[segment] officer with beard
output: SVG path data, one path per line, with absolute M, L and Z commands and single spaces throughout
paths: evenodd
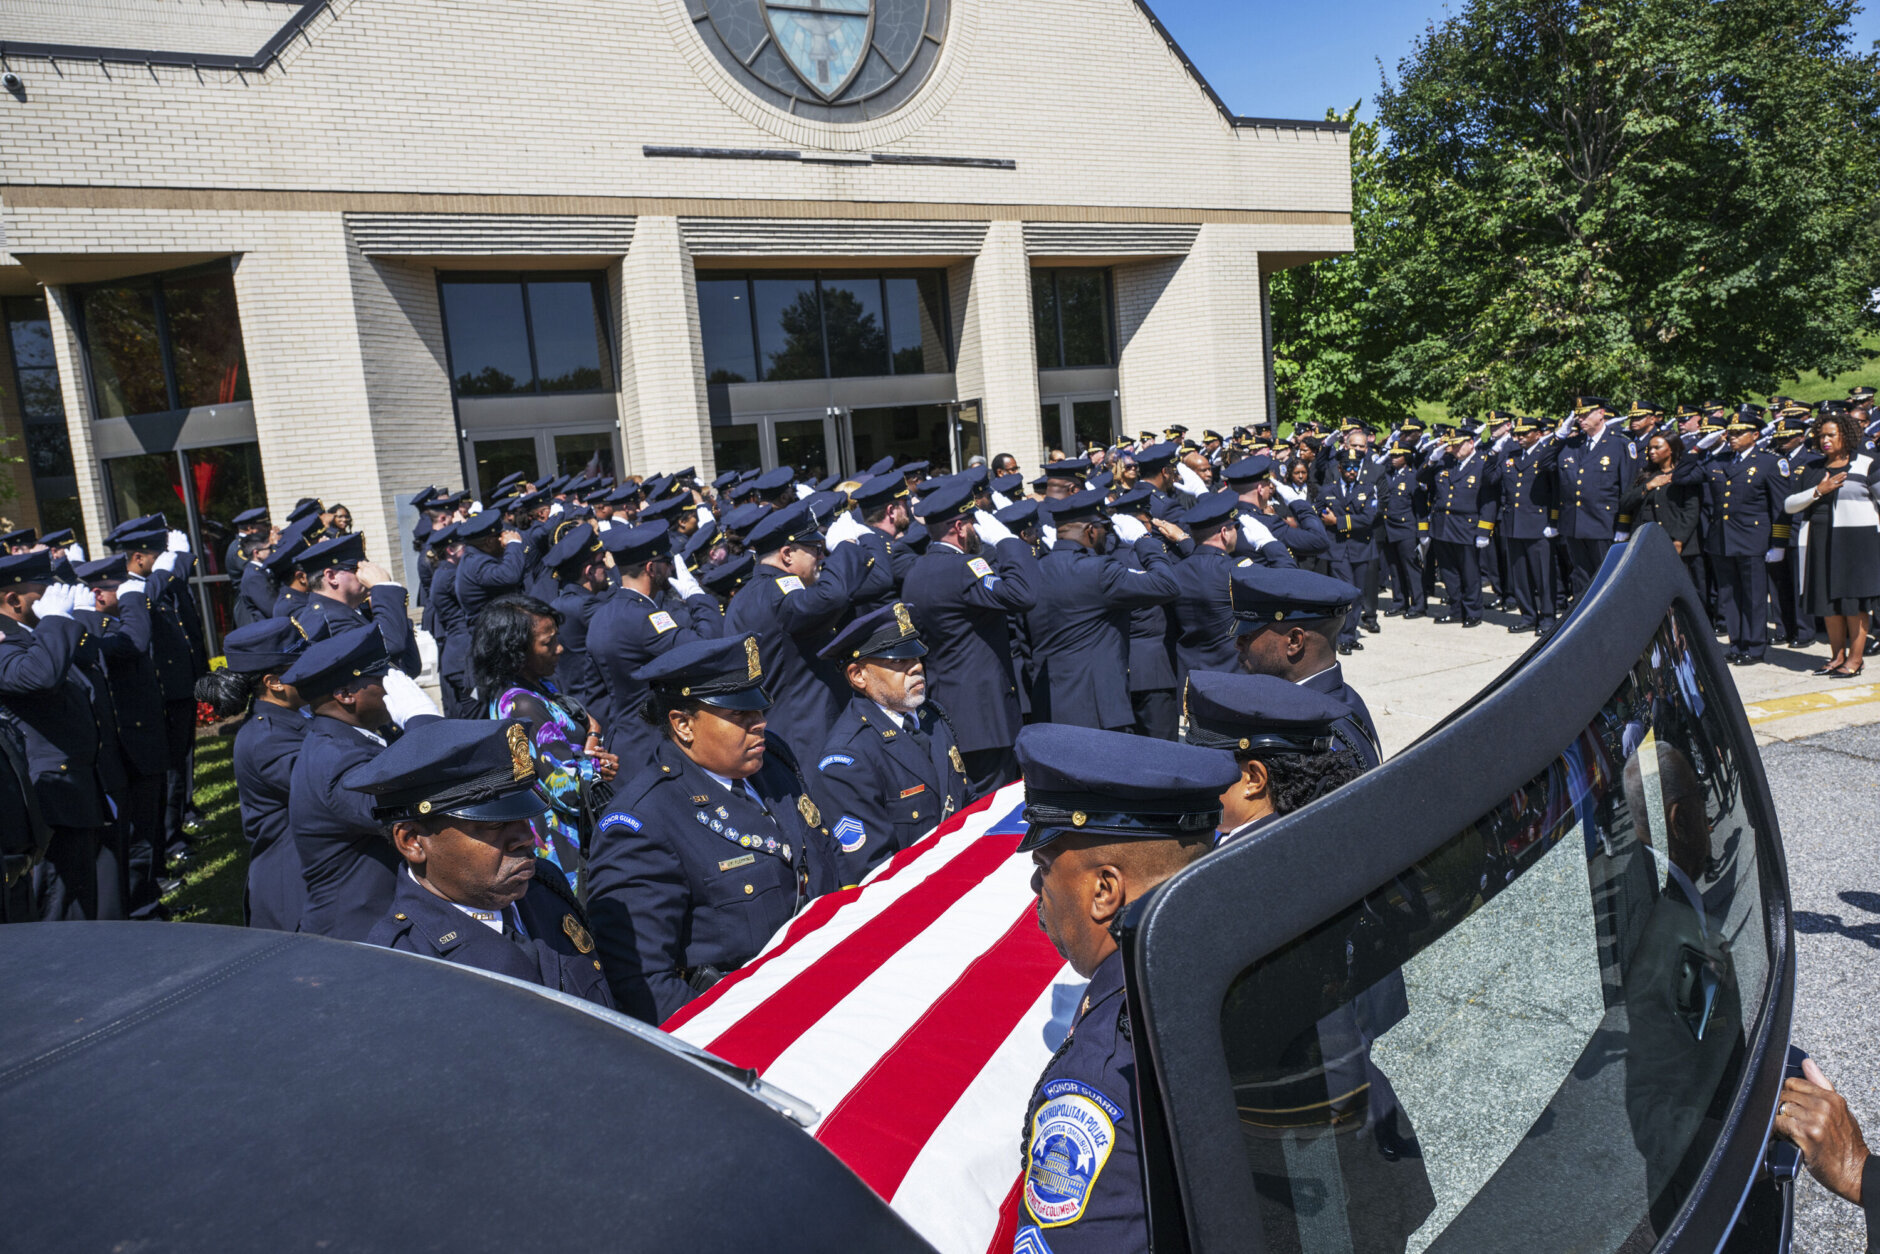
M 811 793 L 842 850 L 843 884 L 857 883 L 891 854 L 914 843 L 972 799 L 954 732 L 945 712 L 927 699 L 923 659 L 927 652 L 906 603 L 896 602 L 856 619 L 821 652 L 822 658 L 839 666 L 853 694 L 837 720 L 814 772 L 806 772 Z

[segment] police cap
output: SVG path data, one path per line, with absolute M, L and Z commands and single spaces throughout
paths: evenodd
M 500 532 L 503 520 L 503 511 L 492 508 L 483 511 L 456 524 L 457 540 L 469 541 Z
M 550 807 L 539 788 L 527 721 L 516 719 L 501 720 L 440 719 L 412 727 L 376 757 L 347 774 L 347 786 L 374 797 L 373 816 L 383 822 L 443 816 L 481 822 L 507 822 L 537 817 Z
M 1230 603 L 1243 634 L 1263 626 L 1294 620 L 1315 620 L 1345 615 L 1361 594 L 1358 588 L 1342 580 L 1304 570 L 1264 567 L 1257 565 L 1235 566 L 1229 583 Z
M 845 664 L 853 660 L 872 658 L 907 659 L 925 656 L 927 651 L 912 620 L 910 609 L 904 602 L 896 602 L 859 616 L 840 632 L 818 653 L 819 657 Z
M 1091 470 L 1092 462 L 1086 457 L 1064 459 L 1044 464 L 1041 468 L 1046 479 L 1079 480 Z
M 129 578 L 127 555 L 118 554 L 81 564 L 75 570 L 82 581 L 95 586 L 120 583 Z
M 1237 461 L 1227 467 L 1224 473 L 1226 482 L 1241 485 L 1250 484 L 1266 477 L 1272 469 L 1273 458 L 1265 454 L 1257 454 Z
M 1087 489 L 1058 500 L 1044 503 L 1053 525 L 1058 526 L 1074 523 L 1103 522 L 1107 517 L 1103 491 L 1096 489 Z
M 283 617 L 258 620 L 232 631 L 222 639 L 225 662 L 229 670 L 244 674 L 282 673 L 289 669 L 309 645 L 291 619 Z
M 1350 712 L 1343 703 L 1314 690 L 1271 675 L 1193 671 L 1188 674 L 1183 706 L 1188 718 L 1187 743 L 1201 747 L 1240 751 L 1263 749 L 1305 753 L 1323 753 L 1333 747 L 1333 725 Z
M 807 504 L 800 502 L 772 511 L 770 515 L 751 529 L 746 539 L 747 545 L 753 552 L 761 555 L 777 551 L 787 545 L 826 547 L 827 542 Z
M 1117 496 L 1110 504 L 1111 514 L 1120 513 L 1137 514 L 1150 513 L 1153 500 L 1153 491 L 1146 485 L 1139 484 Z
M 770 506 L 748 501 L 733 508 L 722 517 L 721 524 L 725 530 L 742 538 L 753 527 L 774 512 Z
M 347 629 L 311 643 L 282 678 L 282 682 L 296 687 L 304 697 L 311 699 L 323 697 L 348 684 L 382 676 L 391 668 L 383 639 L 377 627 L 368 625 Z
M 1180 520 L 1185 529 L 1196 533 L 1217 527 L 1233 518 L 1239 512 L 1240 502 L 1236 493 L 1224 490 L 1202 495 L 1192 507 L 1183 514 Z
M 1178 450 L 1176 443 L 1164 441 L 1141 449 L 1136 454 L 1136 460 L 1141 473 L 1145 475 L 1154 475 L 1175 458 Z
M 728 597 L 741 588 L 754 572 L 757 558 L 754 553 L 746 552 L 708 567 L 698 578 L 702 586 L 715 594 Z
M 1218 828 L 1221 812 L 1220 794 L 1241 776 L 1233 755 L 1220 751 L 1073 725 L 1040 723 L 1021 728 L 1015 746 L 1025 788 L 1024 820 L 1030 827 L 1017 848 L 1021 853 L 1039 848 L 1064 835 L 1094 835 L 1118 839 L 1161 839 L 1204 836 Z
M 287 528 L 278 539 L 269 557 L 261 563 L 264 570 L 278 582 L 285 579 L 291 569 L 297 565 L 300 557 L 307 549 L 305 537 L 311 525 L 304 520 Z
M 308 548 L 299 558 L 298 564 L 310 573 L 327 568 L 352 569 L 365 559 L 364 537 L 357 533 L 349 533 L 321 541 Z
M 10 531 L 0 535 L 0 547 L 4 547 L 16 545 L 25 546 L 31 546 L 38 543 L 38 538 L 34 529 L 29 527 Z
M 107 542 L 110 548 L 123 552 L 164 552 L 168 544 L 168 530 L 158 526 L 154 526 L 142 530 L 114 532 Z
M 1605 399 L 1597 396 L 1581 395 L 1573 398 L 1572 411 L 1575 416 L 1583 416 L 1598 408 L 1609 411 L 1613 408 L 1611 403 Z
M 1039 515 L 1038 502 L 1031 500 L 1025 500 L 1013 504 L 995 512 L 994 516 L 999 522 L 1015 532 L 1031 528 L 1038 523 Z
M 602 534 L 601 543 L 605 549 L 613 554 L 617 563 L 622 566 L 636 566 L 650 561 L 669 560 L 671 556 L 671 531 L 663 521 L 654 523 L 611 528 Z
M 545 556 L 544 565 L 554 571 L 557 578 L 578 573 L 578 569 L 584 569 L 598 558 L 604 549 L 590 524 L 578 523 L 570 529 L 564 532 Z
M 865 476 L 870 478 L 881 475 L 887 474 L 895 470 L 895 461 L 891 455 L 882 457 L 868 467 L 865 472 Z
M 976 492 L 970 482 L 960 480 L 944 482 L 917 501 L 913 512 L 925 522 L 930 531 L 942 527 L 953 519 L 972 511 Z
M 669 699 L 692 700 L 727 709 L 766 710 L 771 702 L 761 685 L 763 673 L 757 638 L 753 633 L 721 638 L 681 642 L 633 672 L 631 678 L 649 685 L 656 695 Z
M 42 550 L 28 553 L 0 555 L 0 588 L 10 588 L 25 584 L 51 582 L 51 558 L 48 551 Z
M 899 467 L 898 473 L 907 479 L 918 479 L 927 475 L 931 469 L 931 463 L 923 458 L 909 462 Z
M 878 508 L 895 500 L 908 498 L 909 492 L 905 479 L 896 474 L 884 473 L 869 477 L 853 494 L 854 503 L 865 511 Z
M 1013 472 L 990 480 L 988 486 L 992 491 L 1008 497 L 1013 496 L 1025 485 L 1022 473 Z
M 75 541 L 75 531 L 71 528 L 63 528 L 44 534 L 39 538 L 39 542 L 50 547 L 64 547 L 69 546 Z
M 764 473 L 755 479 L 751 486 L 755 491 L 766 494 L 774 493 L 789 487 L 795 480 L 795 472 L 793 467 L 784 464 Z

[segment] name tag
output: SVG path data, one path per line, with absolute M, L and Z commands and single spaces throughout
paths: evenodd
M 921 793 L 925 791 L 925 784 L 920 784 L 911 788 L 901 791 L 899 795 L 901 799 L 906 799 Z
M 649 615 L 648 621 L 658 635 L 676 628 L 676 623 L 669 613 L 662 611 L 657 611 Z
M 800 578 L 792 575 L 780 578 L 776 581 L 776 585 L 781 592 L 787 593 L 802 590 L 804 586 Z
M 719 862 L 718 869 L 722 872 L 726 872 L 752 864 L 756 861 L 755 854 L 747 854 Z
M 968 567 L 975 578 L 983 579 L 992 575 L 993 571 L 990 565 L 982 558 L 975 557 L 969 558 Z

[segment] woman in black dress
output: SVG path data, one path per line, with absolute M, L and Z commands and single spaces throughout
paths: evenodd
M 1800 490 L 1786 498 L 1784 509 L 1807 523 L 1798 533 L 1801 614 L 1825 618 L 1833 655 L 1827 665 L 1814 673 L 1851 679 L 1863 673 L 1868 617 L 1880 603 L 1880 479 L 1873 457 L 1862 453 L 1863 434 L 1849 414 L 1830 412 L 1820 420 L 1820 445 L 1823 461 L 1801 471 Z
M 1652 435 L 1633 481 L 1620 500 L 1619 514 L 1630 518 L 1633 529 L 1648 521 L 1660 524 L 1684 559 L 1695 586 L 1702 588 L 1701 573 L 1696 564 L 1701 558 L 1696 540 L 1703 487 L 1701 470 L 1694 461 L 1680 482 L 1679 473 L 1684 451 L 1681 437 L 1673 432 Z

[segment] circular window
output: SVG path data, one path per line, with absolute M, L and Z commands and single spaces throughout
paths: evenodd
M 712 52 L 743 86 L 764 101 L 795 116 L 829 122 L 857 122 L 879 117 L 905 104 L 925 80 L 938 59 L 945 34 L 949 0 L 689 0 L 688 15 Z

